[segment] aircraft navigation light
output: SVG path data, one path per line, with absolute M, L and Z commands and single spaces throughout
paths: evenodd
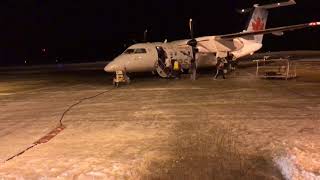
M 320 25 L 320 22 L 312 22 L 308 24 L 311 26 L 316 26 Z

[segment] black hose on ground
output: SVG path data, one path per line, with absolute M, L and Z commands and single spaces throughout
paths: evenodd
M 63 120 L 67 113 L 75 107 L 83 102 L 83 101 L 93 99 L 104 94 L 109 92 L 113 90 L 115 88 L 112 88 L 105 91 L 99 93 L 93 96 L 83 98 L 79 100 L 75 103 L 69 106 L 62 114 L 59 120 L 59 125 L 53 130 L 46 135 L 41 138 L 25 149 L 14 155 L 5 160 L 5 162 L 7 162 L 23 154 L 27 151 L 31 149 L 40 144 L 46 143 L 57 135 L 67 127 L 63 125 Z

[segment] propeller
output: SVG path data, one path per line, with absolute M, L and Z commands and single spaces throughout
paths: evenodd
M 198 51 L 197 46 L 198 42 L 197 41 L 194 37 L 194 34 L 193 21 L 191 18 L 189 21 L 189 27 L 191 40 L 190 40 L 186 43 L 191 47 L 192 51 L 192 57 L 190 66 L 192 67 L 190 67 L 191 73 L 191 80 L 196 80 L 197 69 L 196 64 L 196 54 Z

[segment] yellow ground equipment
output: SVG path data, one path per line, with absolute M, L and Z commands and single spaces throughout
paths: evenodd
M 116 71 L 115 77 L 114 77 L 113 81 L 113 85 L 116 87 L 118 87 L 120 83 L 125 83 L 129 84 L 130 83 L 130 79 L 129 78 L 124 71 Z

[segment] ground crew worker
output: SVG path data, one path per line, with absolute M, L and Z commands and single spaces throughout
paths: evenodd
M 181 74 L 181 67 L 178 61 L 179 60 L 173 60 L 173 67 L 174 77 L 177 79 L 179 79 Z
M 216 66 L 216 72 L 215 79 L 217 79 L 219 75 L 222 75 L 223 79 L 225 79 L 224 68 L 224 62 L 220 60 L 219 60 Z
M 166 74 L 167 72 L 167 74 L 169 78 L 172 74 L 172 64 L 171 60 L 172 62 L 172 57 L 169 58 L 168 56 L 165 61 L 166 68 L 165 69 Z

